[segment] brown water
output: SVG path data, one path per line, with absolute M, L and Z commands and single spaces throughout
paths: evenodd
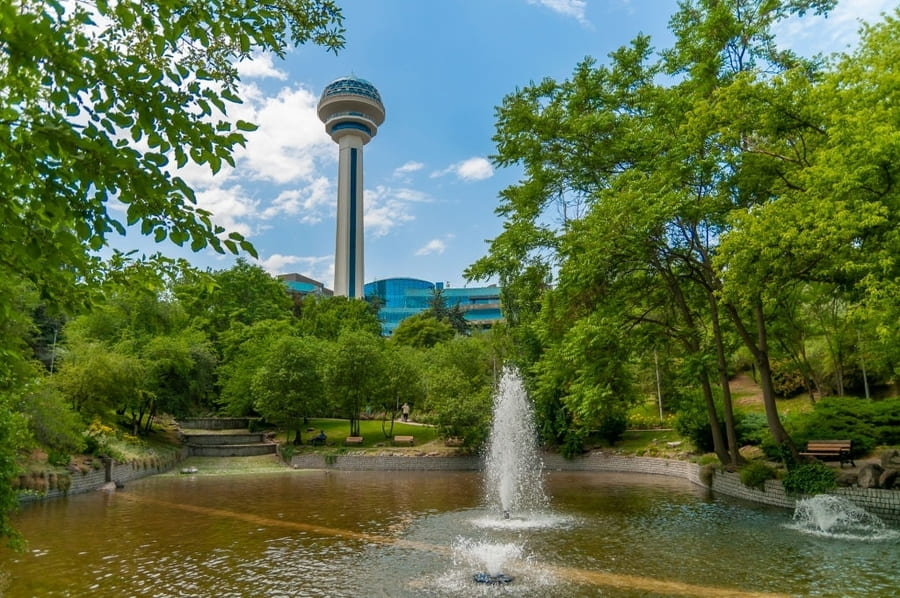
M 710 496 L 705 490 L 676 478 L 619 474 L 553 473 L 546 477 L 552 510 L 506 520 L 482 507 L 481 475 L 474 473 L 435 473 L 286 471 L 259 475 L 201 476 L 160 476 L 136 482 L 115 493 L 98 492 L 24 506 L 12 522 L 30 540 L 27 552 L 18 555 L 0 550 L 0 569 L 9 577 L 5 596 L 179 597 L 308 596 L 727 596 L 896 596 L 900 551 L 898 540 L 850 541 L 807 535 L 789 528 L 791 513 L 760 508 Z M 515 581 L 504 587 L 477 585 L 471 576 L 498 560 Z

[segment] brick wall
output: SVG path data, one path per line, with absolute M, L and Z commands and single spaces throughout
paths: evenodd
M 110 481 L 124 484 L 131 481 L 171 470 L 182 460 L 188 456 L 188 448 L 184 447 L 171 461 L 157 465 L 151 464 L 145 466 L 144 461 L 140 460 L 126 463 L 110 463 L 99 469 L 92 469 L 85 473 L 75 472 L 70 474 L 71 485 L 66 492 L 55 489 L 42 494 L 34 493 L 20 493 L 19 502 L 24 503 L 54 498 L 97 490 Z
M 399 453 L 387 453 L 375 455 L 361 453 L 357 454 L 351 453 L 330 458 L 319 454 L 306 454 L 293 456 L 291 460 L 291 466 L 296 469 L 332 469 L 346 471 L 469 471 L 480 470 L 484 467 L 482 461 L 479 457 L 462 456 L 432 456 L 406 455 Z

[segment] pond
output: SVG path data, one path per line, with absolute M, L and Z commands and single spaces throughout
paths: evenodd
M 794 528 L 791 512 L 749 505 L 715 495 L 680 478 L 631 474 L 589 473 L 549 473 L 544 478 L 550 505 L 543 513 L 506 518 L 484 507 L 482 477 L 479 473 L 286 471 L 277 473 L 213 476 L 173 474 L 144 479 L 116 492 L 97 492 L 25 505 L 12 522 L 30 541 L 25 553 L 0 552 L 0 568 L 7 576 L 6 596 L 151 596 L 155 597 L 330 596 L 725 596 L 896 596 L 900 556 L 898 533 L 889 533 L 878 539 L 845 539 L 804 533 Z M 473 575 L 496 567 L 513 580 L 507 585 L 478 584 Z

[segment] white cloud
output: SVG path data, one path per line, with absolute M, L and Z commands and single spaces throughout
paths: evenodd
M 335 193 L 330 180 L 325 177 L 318 177 L 305 187 L 301 189 L 291 189 L 282 191 L 259 215 L 260 218 L 268 220 L 282 216 L 293 216 L 300 215 L 300 223 L 313 224 L 320 222 L 326 215 L 332 211 L 335 200 Z
M 298 273 L 323 283 L 329 288 L 333 279 L 333 265 L 334 255 L 308 257 L 278 254 L 274 254 L 265 259 L 258 261 L 259 265 L 272 275 L 291 273 Z
M 227 232 L 237 232 L 248 237 L 253 234 L 253 228 L 250 223 L 254 218 L 259 202 L 248 196 L 239 184 L 228 188 L 214 187 L 200 191 L 196 193 L 198 207 L 207 210 L 213 214 L 215 223 L 225 228 Z
M 281 80 L 287 80 L 287 74 L 274 66 L 273 55 L 268 53 L 254 55 L 250 60 L 243 61 L 237 64 L 237 69 L 240 77 L 244 79 L 251 78 L 275 78 Z
M 457 176 L 466 181 L 474 181 L 487 179 L 493 176 L 493 168 L 489 161 L 480 157 L 475 157 L 464 161 L 459 166 L 457 172 Z
M 490 162 L 486 159 L 482 157 L 473 157 L 458 163 L 453 164 L 442 170 L 433 172 L 430 178 L 435 178 L 449 174 L 454 174 L 460 179 L 466 182 L 483 180 L 493 176 L 493 168 Z
M 412 189 L 404 188 L 396 189 L 377 185 L 375 189 L 366 189 L 365 196 L 364 225 L 366 233 L 378 238 L 387 235 L 395 228 L 415 219 L 412 213 L 411 204 L 432 201 L 425 193 Z
M 422 247 L 415 252 L 415 256 L 424 256 L 432 254 L 443 254 L 447 247 L 446 241 L 442 239 L 432 239 Z M 445 236 L 447 240 L 453 239 L 453 234 Z
M 584 25 L 588 23 L 585 17 L 585 10 L 587 4 L 585 0 L 528 0 L 528 4 L 538 4 L 547 8 L 561 15 L 574 18 Z
M 394 170 L 393 175 L 395 177 L 403 177 L 403 176 L 420 170 L 424 167 L 424 163 L 413 161 L 409 161 Z
M 317 97 L 305 88 L 283 88 L 275 95 L 266 95 L 256 85 L 243 83 L 240 91 L 245 103 L 230 106 L 227 119 L 233 122 L 239 119 L 257 123 L 259 127 L 256 131 L 245 133 L 247 147 L 237 147 L 234 153 L 235 169 L 226 164 L 214 176 L 206 165 L 201 166 L 190 162 L 176 173 L 197 191 L 199 205 L 212 213 L 215 222 L 230 231 L 236 231 L 248 236 L 259 229 L 259 222 L 283 216 L 299 217 L 300 222 L 314 224 L 333 212 L 332 181 L 320 174 L 322 163 L 331 164 L 337 159 L 336 147 L 326 133 L 316 113 Z M 263 204 L 258 198 L 250 198 L 244 188 L 234 185 L 238 173 L 246 180 L 259 180 L 275 184 L 275 198 Z M 291 190 L 277 188 L 293 182 Z
M 274 97 L 253 98 L 248 107 L 248 114 L 235 116 L 260 125 L 257 130 L 246 134 L 247 146 L 236 153 L 242 167 L 248 169 L 251 177 L 282 184 L 306 179 L 314 175 L 318 163 L 336 161 L 337 153 L 334 144 L 325 132 L 324 128 L 316 113 L 318 97 L 302 86 L 295 89 L 284 88 Z
M 777 24 L 773 29 L 779 44 L 786 46 L 803 55 L 812 55 L 818 53 L 828 54 L 839 51 L 844 51 L 857 45 L 859 38 L 858 34 L 862 21 L 872 24 L 883 21 L 882 13 L 894 14 L 897 6 L 896 0 L 848 0 L 840 3 L 827 17 L 808 14 L 802 17 L 794 17 Z

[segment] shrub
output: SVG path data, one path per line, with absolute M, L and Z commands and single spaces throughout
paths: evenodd
M 585 436 L 582 431 L 571 429 L 567 431 L 560 448 L 560 452 L 564 458 L 569 459 L 576 457 L 584 452 L 584 444 Z
M 739 475 L 741 483 L 748 487 L 764 490 L 765 482 L 767 480 L 776 478 L 776 470 L 763 461 L 752 461 L 743 467 L 740 471 Z
M 681 436 L 689 439 L 698 450 L 705 452 L 713 452 L 713 445 L 712 434 L 705 408 L 701 399 L 690 403 L 685 402 L 675 419 L 675 430 Z
M 598 435 L 603 439 L 611 446 L 621 439 L 627 428 L 627 418 L 624 412 L 613 412 L 605 414 L 603 418 L 599 423 L 597 431 Z
M 70 454 L 64 451 L 52 450 L 48 452 L 48 464 L 55 466 L 64 466 L 68 465 L 71 459 Z
M 790 360 L 784 359 L 773 361 L 771 365 L 773 389 L 776 395 L 783 397 L 791 397 L 803 391 L 806 387 L 806 381 L 798 366 Z
M 719 462 L 718 456 L 713 453 L 706 453 L 701 455 L 697 461 L 700 466 L 711 465 L 717 465 Z
M 782 481 L 783 488 L 788 495 L 796 496 L 822 494 L 837 487 L 837 474 L 835 470 L 820 462 L 816 462 L 797 466 L 789 470 Z
M 765 414 L 761 413 L 751 413 L 735 412 L 735 430 L 738 440 L 738 445 L 746 445 L 761 446 L 770 435 Z
M 630 413 L 627 418 L 627 429 L 638 430 L 665 428 L 671 428 L 674 424 L 675 416 L 671 414 L 665 414 L 664 418 L 661 422 L 658 415 L 650 415 L 643 413 Z
M 290 444 L 281 444 L 278 448 L 279 454 L 282 460 L 289 463 L 295 453 L 296 449 L 294 445 Z
M 869 453 L 878 445 L 894 445 L 900 443 L 900 399 L 873 400 L 857 398 L 844 398 L 828 397 L 816 403 L 814 411 L 801 420 L 795 439 L 799 445 L 811 439 L 848 438 L 852 441 L 852 455 L 858 457 Z
M 710 487 L 712 486 L 713 479 L 717 466 L 713 464 L 709 463 L 702 466 L 699 471 L 699 479 L 705 486 Z

